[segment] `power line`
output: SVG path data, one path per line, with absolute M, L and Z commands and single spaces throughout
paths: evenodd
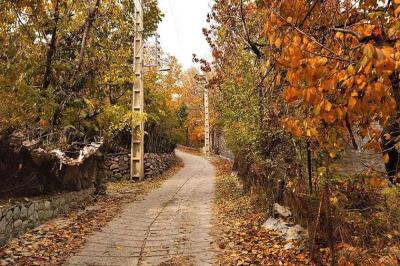
M 180 51 L 183 48 L 181 44 L 183 43 L 182 41 L 181 34 L 180 34 L 176 18 L 174 11 L 174 7 L 172 5 L 171 0 L 168 0 L 168 3 L 169 7 L 173 22 L 174 26 L 175 33 L 178 39 Z

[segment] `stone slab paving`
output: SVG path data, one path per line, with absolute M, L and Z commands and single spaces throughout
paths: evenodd
M 177 151 L 177 155 L 183 159 L 185 166 L 174 176 L 166 181 L 159 189 L 155 190 L 141 200 L 126 205 L 121 215 L 110 222 L 106 227 L 90 236 L 85 246 L 73 257 L 68 261 L 68 265 L 80 266 L 95 265 L 158 265 L 176 256 L 189 257 L 193 265 L 213 265 L 216 254 L 211 233 L 211 208 L 214 190 L 214 181 L 215 171 L 213 166 L 206 159 L 183 152 Z

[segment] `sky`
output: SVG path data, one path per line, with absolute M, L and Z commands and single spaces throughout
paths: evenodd
M 199 57 L 209 59 L 211 58 L 211 50 L 202 33 L 202 28 L 207 27 L 206 19 L 211 7 L 212 0 L 159 0 L 159 6 L 165 16 L 159 27 L 160 40 L 163 51 L 178 58 L 178 62 L 182 64 L 184 69 L 187 69 L 193 65 L 192 60 L 192 54 L 194 53 Z

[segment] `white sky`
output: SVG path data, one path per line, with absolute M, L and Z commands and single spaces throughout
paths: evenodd
M 182 64 L 184 69 L 187 69 L 193 65 L 192 60 L 192 54 L 194 53 L 199 57 L 209 59 L 211 58 L 211 53 L 210 48 L 202 33 L 202 28 L 207 27 L 206 19 L 212 5 L 212 0 L 159 0 L 159 6 L 165 16 L 159 27 L 159 30 L 161 45 L 164 51 L 169 54 L 177 57 L 179 62 Z

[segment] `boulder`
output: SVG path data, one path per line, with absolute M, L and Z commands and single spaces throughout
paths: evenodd
M 273 206 L 273 209 L 275 213 L 276 214 L 281 217 L 283 218 L 287 218 L 291 216 L 292 215 L 291 211 L 287 208 L 277 203 L 276 202 Z
M 286 234 L 286 240 L 298 240 L 303 239 L 305 234 L 306 234 L 306 231 L 302 226 L 298 225 L 294 225 L 296 226 L 289 227 L 289 228 Z
M 281 234 L 285 234 L 287 233 L 289 229 L 289 225 L 283 220 L 270 217 L 267 220 L 263 225 L 263 227 L 267 230 L 280 232 Z

